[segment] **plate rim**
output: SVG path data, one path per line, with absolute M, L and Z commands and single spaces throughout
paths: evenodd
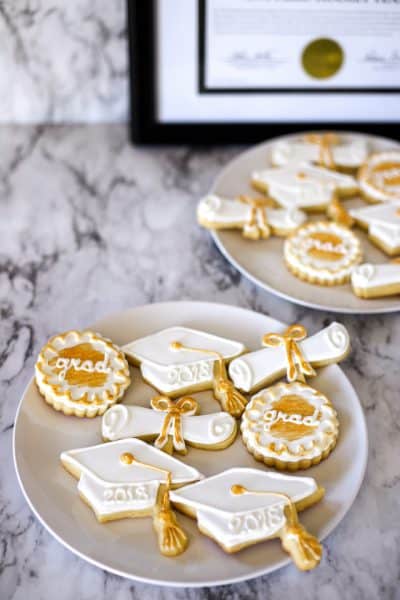
M 226 260 L 233 265 L 236 270 L 255 285 L 273 295 L 295 304 L 321 311 L 327 311 L 339 314 L 366 315 L 364 314 L 388 314 L 400 311 L 400 299 L 398 306 L 376 307 L 368 307 L 356 309 L 341 307 L 339 308 L 328 304 L 324 305 L 305 300 L 299 299 L 291 295 L 276 289 L 252 274 L 239 264 L 236 260 L 225 247 L 222 241 L 218 230 L 208 230 L 216 246 Z M 300 136 L 315 130 L 311 129 L 273 137 L 256 144 L 250 146 L 238 154 L 225 165 L 214 178 L 206 195 L 214 193 L 224 176 L 226 171 L 230 168 L 238 161 L 252 152 L 272 144 L 278 141 Z M 389 142 L 400 149 L 400 142 L 390 137 L 382 136 L 354 131 L 335 130 L 335 132 L 346 137 L 352 136 L 384 142 Z M 323 132 L 326 130 L 317 130 Z
M 17 453 L 16 440 L 19 419 L 23 403 L 27 392 L 34 381 L 34 374 L 25 387 L 18 404 L 15 416 L 12 440 L 12 451 L 14 468 L 19 486 L 28 505 L 35 516 L 41 524 L 60 544 L 85 561 L 101 569 L 132 581 L 165 587 L 180 588 L 202 588 L 215 587 L 249 581 L 258 577 L 274 572 L 291 563 L 291 558 L 285 557 L 275 565 L 255 570 L 250 576 L 243 575 L 217 580 L 188 582 L 179 580 L 173 581 L 140 576 L 110 566 L 87 555 L 66 541 L 47 523 L 45 518 L 34 505 L 26 490 L 19 470 Z M 321 537 L 321 541 L 331 534 L 351 509 L 360 490 L 365 476 L 368 460 L 369 447 L 368 432 L 364 411 L 356 391 L 347 375 L 338 365 L 334 363 L 333 367 L 341 372 L 347 384 L 354 395 L 359 405 L 361 418 L 359 424 L 361 428 L 364 445 L 363 460 L 356 485 L 345 510 L 336 516 Z M 182 301 L 178 300 L 143 304 L 107 314 L 88 327 L 96 328 L 102 322 L 120 315 L 152 306 L 156 310 L 160 307 L 185 304 L 194 306 L 199 305 L 213 307 L 228 307 L 246 313 L 254 313 L 271 318 L 284 326 L 285 324 L 271 316 L 251 309 L 224 303 L 201 301 Z

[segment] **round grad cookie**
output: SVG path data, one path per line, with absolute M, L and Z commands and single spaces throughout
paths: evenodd
M 347 228 L 333 222 L 318 221 L 309 223 L 301 227 L 284 242 L 284 256 L 287 267 L 297 277 L 310 283 L 325 285 L 336 285 L 344 283 L 349 280 L 353 267 L 361 261 L 362 257 L 361 245 L 356 235 Z
M 308 385 L 298 382 L 287 384 L 281 382 L 254 395 L 247 406 L 242 418 L 241 429 L 243 440 L 248 450 L 257 459 L 272 467 L 282 470 L 294 471 L 311 467 L 327 457 L 336 445 L 339 429 L 339 425 L 336 412 L 327 397 Z
M 91 331 L 70 331 L 52 337 L 42 349 L 38 357 L 35 367 L 35 378 L 40 392 L 48 404 L 67 415 L 73 415 L 81 417 L 92 417 L 103 414 L 107 408 L 120 400 L 130 383 L 129 366 L 122 351 L 110 341 Z
M 359 175 L 359 187 L 365 199 L 371 202 L 383 202 L 400 200 L 400 149 L 372 154 L 360 168 Z

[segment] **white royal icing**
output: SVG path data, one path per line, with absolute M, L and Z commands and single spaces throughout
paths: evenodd
M 285 241 L 284 254 L 286 261 L 295 269 L 312 279 L 315 275 L 323 277 L 328 282 L 350 274 L 352 268 L 361 258 L 361 246 L 359 240 L 350 230 L 332 222 L 312 222 L 300 228 L 295 234 Z M 341 239 L 341 243 L 333 245 L 329 242 L 325 242 L 309 237 L 319 233 L 333 234 Z M 309 253 L 313 248 L 327 252 L 334 252 L 340 255 L 335 261 L 329 257 L 316 256 Z
M 318 487 L 314 479 L 306 477 L 297 477 L 247 468 L 233 468 L 197 483 L 186 486 L 179 490 L 170 492 L 171 501 L 187 507 L 195 511 L 199 529 L 211 536 L 226 549 L 232 549 L 238 546 L 276 537 L 285 523 L 285 519 L 283 509 L 286 503 L 285 499 L 268 495 L 247 494 L 235 495 L 230 491 L 233 485 L 241 485 L 253 491 L 285 493 L 294 502 L 299 502 L 315 493 Z
M 232 361 L 229 367 L 229 375 L 236 387 L 246 392 L 250 392 L 279 378 L 286 372 L 286 354 L 283 346 L 273 348 L 269 347 L 248 353 Z M 326 328 L 314 335 L 298 343 L 301 350 L 306 360 L 311 363 L 325 363 L 338 362 L 348 353 L 350 346 L 350 338 L 346 329 L 341 323 L 333 322 Z
M 243 439 L 249 450 L 266 458 L 272 457 L 287 462 L 296 462 L 302 459 L 313 459 L 320 456 L 332 444 L 332 439 L 338 436 L 338 423 L 335 410 L 325 396 L 311 387 L 298 382 L 289 385 L 281 383 L 261 391 L 250 400 L 243 414 L 241 428 Z M 287 414 L 273 409 L 273 403 L 288 395 L 296 395 L 303 399 L 315 409 L 313 415 L 303 417 L 299 414 Z M 281 421 L 286 423 L 301 424 L 313 428 L 313 432 L 295 440 L 289 440 L 275 436 L 270 428 Z M 271 443 L 274 449 L 270 448 Z
M 272 151 L 272 162 L 277 166 L 283 166 L 291 162 L 296 163 L 305 161 L 314 163 L 319 161 L 320 153 L 320 147 L 318 144 L 309 142 L 300 138 L 295 138 L 290 140 L 281 140 L 274 145 Z M 330 149 L 334 163 L 339 167 L 358 168 L 368 155 L 368 145 L 365 140 L 359 139 L 351 139 L 351 140 L 332 145 L 331 144 Z
M 361 191 L 374 200 L 382 202 L 391 201 L 400 201 L 400 183 L 387 184 L 388 179 L 396 180 L 400 182 L 400 150 L 394 150 L 374 154 L 366 161 L 360 172 L 359 183 Z M 395 164 L 389 168 L 376 171 L 374 169 L 381 164 L 386 162 Z
M 166 414 L 149 408 L 135 406 L 117 405 L 107 410 L 102 419 L 102 436 L 108 440 L 116 440 L 121 438 L 154 436 L 159 434 L 164 423 Z M 184 440 L 191 444 L 203 446 L 212 446 L 223 443 L 231 438 L 236 428 L 236 421 L 231 415 L 225 412 L 219 412 L 214 414 L 196 415 L 181 415 L 182 433 Z M 171 419 L 169 434 L 171 434 L 174 424 Z
M 129 452 L 139 461 L 170 471 L 172 478 L 172 484 L 180 485 L 195 481 L 203 477 L 200 472 L 163 452 L 137 439 L 125 439 L 100 445 L 66 451 L 61 454 L 62 463 L 80 473 L 78 488 L 79 492 L 87 499 L 97 515 L 103 517 L 131 511 L 151 511 L 156 502 L 159 485 L 166 482 L 166 475 L 157 472 L 147 467 L 134 464 L 127 465 L 120 461 L 121 454 Z
M 354 177 L 342 174 L 323 168 L 310 165 L 306 163 L 300 164 L 290 164 L 284 167 L 266 169 L 252 174 L 252 181 L 256 184 L 260 184 L 267 187 L 269 195 L 286 208 L 294 207 L 299 208 L 322 208 L 327 206 L 333 198 L 335 191 L 346 192 L 357 189 L 357 183 Z
M 362 225 L 367 226 L 370 234 L 379 239 L 386 245 L 392 248 L 397 248 L 400 244 L 400 202 L 392 202 L 350 210 L 350 214 L 356 221 Z
M 171 342 L 177 341 L 188 347 L 215 351 L 222 355 L 226 361 L 243 353 L 246 348 L 241 343 L 207 333 L 184 327 L 172 327 L 159 332 L 134 341 L 126 345 L 122 348 L 128 358 L 141 365 L 141 373 L 146 380 L 157 389 L 166 394 L 177 394 L 181 391 L 192 386 L 200 386 L 204 389 L 212 386 L 215 358 L 211 355 L 201 351 L 193 352 L 183 350 L 175 351 L 170 348 Z
M 354 287 L 366 290 L 371 290 L 383 287 L 397 285 L 399 286 L 399 293 L 400 291 L 400 263 L 391 263 L 375 264 L 365 263 L 354 268 L 352 273 L 351 280 L 353 287 Z
M 197 212 L 199 221 L 206 226 L 211 226 L 241 227 L 250 221 L 251 215 L 251 209 L 250 205 L 238 200 L 222 198 L 216 195 L 208 195 L 199 202 Z M 293 207 L 288 209 L 266 207 L 264 210 L 267 223 L 274 229 L 279 230 L 291 231 L 301 225 L 306 221 L 306 215 L 301 211 Z

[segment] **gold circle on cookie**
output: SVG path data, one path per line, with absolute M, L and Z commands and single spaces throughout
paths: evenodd
M 344 60 L 344 51 L 338 42 L 329 38 L 317 38 L 308 43 L 303 50 L 301 59 L 303 68 L 306 73 L 313 78 L 318 79 L 327 79 L 334 76 L 342 67 Z

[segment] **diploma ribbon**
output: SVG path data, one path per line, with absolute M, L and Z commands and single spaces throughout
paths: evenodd
M 334 133 L 330 132 L 328 133 L 320 134 L 314 133 L 306 134 L 304 137 L 305 141 L 309 143 L 318 145 L 319 149 L 319 156 L 318 161 L 320 165 L 327 168 L 333 169 L 335 168 L 335 164 L 332 152 L 332 146 L 339 144 L 339 136 Z
M 273 201 L 269 198 L 253 198 L 246 195 L 242 195 L 238 198 L 240 202 L 250 205 L 250 215 L 248 221 L 243 229 L 243 236 L 253 239 L 257 239 L 261 238 L 266 239 L 270 236 L 270 227 L 269 227 L 266 215 L 266 208 L 273 206 Z
M 172 431 L 173 447 L 178 451 L 185 452 L 186 448 L 184 438 L 182 432 L 182 415 L 192 416 L 198 411 L 198 403 L 192 398 L 187 396 L 180 399 L 176 402 L 165 396 L 157 396 L 151 399 L 151 407 L 157 411 L 166 413 L 164 421 L 159 435 L 153 444 L 158 448 L 162 450 L 168 441 L 168 435 L 172 424 Z
M 312 376 L 316 374 L 310 363 L 305 358 L 298 343 L 307 337 L 307 330 L 303 325 L 295 324 L 288 327 L 283 334 L 271 333 L 264 335 L 262 342 L 265 347 L 278 347 L 283 345 L 285 350 L 286 356 L 287 379 L 290 383 L 297 380 L 305 382 L 305 375 Z

